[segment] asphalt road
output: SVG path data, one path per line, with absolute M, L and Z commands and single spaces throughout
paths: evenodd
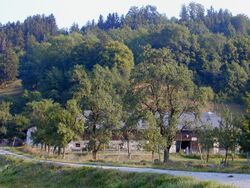
M 0 155 L 7 155 L 11 156 L 25 160 L 32 160 L 35 162 L 47 163 L 57 165 L 63 166 L 80 167 L 89 167 L 105 169 L 116 170 L 127 172 L 146 173 L 150 173 L 167 174 L 175 176 L 183 176 L 192 177 L 199 180 L 210 181 L 208 180 L 216 181 L 223 184 L 232 185 L 236 187 L 245 188 L 250 188 L 250 174 L 246 174 L 224 173 L 202 172 L 179 171 L 175 170 L 168 170 L 149 168 L 136 168 L 130 167 L 108 166 L 96 165 L 86 164 L 82 164 L 72 163 L 60 162 L 45 160 L 41 160 L 35 159 L 22 155 L 12 152 L 0 149 Z

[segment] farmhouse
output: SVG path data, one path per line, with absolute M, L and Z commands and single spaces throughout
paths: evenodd
M 181 151 L 181 150 L 187 153 L 199 153 L 199 148 L 197 134 L 197 127 L 203 125 L 208 124 L 214 127 L 218 127 L 221 119 L 216 113 L 210 112 L 203 112 L 200 116 L 197 121 L 194 114 L 189 113 L 183 114 L 180 118 L 178 127 L 178 131 L 176 135 L 175 141 L 174 141 L 170 150 L 171 153 L 176 153 Z M 116 150 L 123 151 L 127 151 L 129 146 L 131 151 L 143 150 L 143 145 L 148 141 L 143 139 L 141 133 L 145 127 L 145 123 L 139 120 L 137 130 L 133 130 L 134 139 L 127 142 L 127 140 L 124 140 L 122 135 L 120 136 L 113 135 L 111 140 L 106 146 L 105 144 L 105 149 L 109 150 L 118 151 Z M 68 152 L 80 152 L 88 150 L 88 136 L 83 134 L 83 140 L 73 141 L 69 143 L 67 148 Z M 26 144 L 29 145 L 33 145 L 32 138 L 32 133 L 36 131 L 36 127 L 32 127 L 27 131 Z M 219 144 L 215 143 L 212 153 L 219 153 Z

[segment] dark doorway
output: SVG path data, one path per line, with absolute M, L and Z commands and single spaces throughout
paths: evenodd
M 190 151 L 191 141 L 176 141 L 176 151 L 177 153 L 181 151 L 179 150 L 185 150 L 186 151 L 188 147 L 188 151 Z

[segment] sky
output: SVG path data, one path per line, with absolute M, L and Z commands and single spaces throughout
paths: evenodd
M 172 16 L 178 17 L 180 12 L 181 6 L 190 2 L 189 0 L 0 0 L 0 23 L 4 24 L 10 21 L 19 21 L 23 22 L 26 17 L 33 15 L 39 14 L 43 14 L 48 15 L 52 13 L 56 18 L 57 24 L 59 28 L 68 28 L 74 23 L 78 23 L 80 27 L 88 21 L 93 19 L 98 20 L 99 15 L 101 14 L 105 16 L 109 13 L 116 12 L 120 15 L 122 14 L 126 14 L 131 6 L 139 6 L 152 5 L 156 6 L 158 11 L 165 14 L 169 18 L 174 17 Z M 250 4 L 249 0 L 192 0 L 190 1 L 198 3 L 203 4 L 206 10 L 212 5 L 217 11 L 219 8 L 228 9 L 235 15 L 242 13 L 248 15 L 250 18 Z

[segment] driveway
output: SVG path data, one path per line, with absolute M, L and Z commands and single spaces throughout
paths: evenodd
M 7 155 L 11 156 L 25 160 L 31 160 L 35 162 L 39 162 L 53 164 L 62 166 L 81 167 L 89 167 L 105 169 L 113 170 L 117 170 L 126 172 L 147 173 L 151 173 L 166 174 L 176 176 L 183 176 L 192 177 L 199 180 L 210 181 L 208 180 L 216 181 L 220 183 L 242 188 L 250 188 L 250 174 L 246 174 L 224 173 L 202 172 L 179 171 L 175 170 L 168 170 L 149 168 L 136 168 L 130 167 L 108 166 L 96 165 L 86 164 L 82 164 L 72 163 L 60 162 L 45 160 L 41 160 L 35 159 L 8 151 L 0 149 L 0 155 Z

